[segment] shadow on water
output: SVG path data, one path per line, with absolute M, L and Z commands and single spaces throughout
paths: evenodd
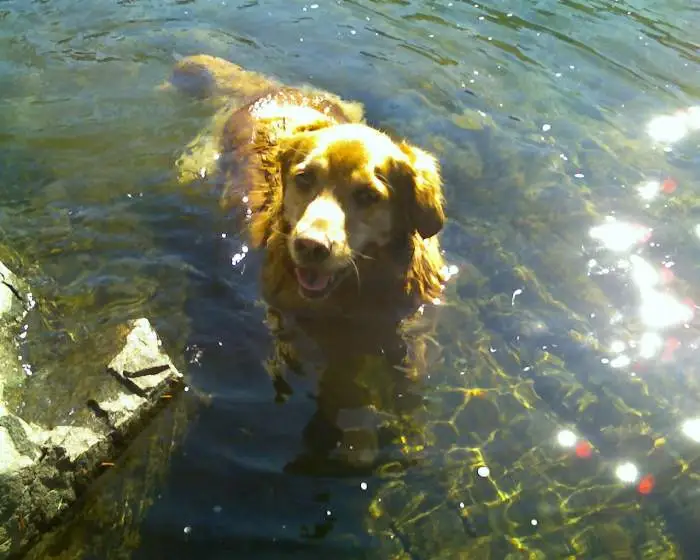
M 78 413 L 89 385 L 90 363 L 111 352 L 112 330 L 129 318 L 148 316 L 198 396 L 186 398 L 129 449 L 123 463 L 100 482 L 82 515 L 36 557 L 219 557 L 506 558 L 527 553 L 532 558 L 697 558 L 700 375 L 697 368 L 698 232 L 699 114 L 675 111 L 700 104 L 698 45 L 693 40 L 700 14 L 680 2 L 540 2 L 483 4 L 473 2 L 209 3 L 130 2 L 75 11 L 68 1 L 45 4 L 5 2 L 0 47 L 7 51 L 2 73 L 3 257 L 29 278 L 44 318 L 30 324 L 25 360 L 35 368 L 15 403 L 24 414 L 42 422 L 68 422 Z M 231 262 L 243 243 L 235 236 L 224 237 L 208 193 L 179 191 L 170 174 L 175 155 L 204 123 L 208 108 L 152 89 L 166 76 L 174 53 L 213 53 L 293 82 L 305 80 L 366 103 L 370 121 L 438 153 L 443 163 L 450 220 L 443 237 L 447 256 L 458 272 L 450 282 L 433 334 L 439 350 L 411 405 L 399 406 L 395 379 L 373 360 L 334 365 L 318 385 L 318 371 L 288 378 L 294 394 L 279 404 L 264 363 L 272 348 L 258 297 L 256 254 Z M 60 414 L 49 418 L 47 402 Z

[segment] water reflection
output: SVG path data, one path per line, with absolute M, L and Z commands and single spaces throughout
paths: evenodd
M 636 224 L 629 223 L 617 220 L 614 216 L 609 216 L 603 224 L 591 228 L 589 234 L 593 239 L 597 240 L 606 248 L 615 252 L 625 252 L 637 245 L 646 242 L 651 237 L 652 229 Z M 598 264 L 593 261 L 593 265 Z
M 650 202 L 655 199 L 660 194 L 671 194 L 677 189 L 677 184 L 675 180 L 671 178 L 667 178 L 662 181 L 654 180 L 650 180 L 642 183 L 636 187 L 639 196 L 644 200 Z M 645 207 L 649 208 L 649 204 Z
M 559 444 L 563 447 L 568 448 L 573 448 L 578 440 L 578 436 L 574 432 L 570 430 L 561 430 L 557 435 L 557 440 Z
M 605 282 L 612 276 L 624 290 L 631 291 L 634 312 L 627 305 L 610 306 L 608 322 L 612 333 L 602 363 L 614 371 L 626 371 L 633 378 L 644 377 L 640 381 L 647 395 L 656 385 L 665 392 L 658 396 L 665 425 L 674 422 L 673 418 L 683 414 L 682 410 L 665 404 L 681 402 L 684 387 L 676 384 L 664 386 L 667 380 L 657 376 L 674 374 L 680 377 L 690 375 L 677 359 L 676 352 L 682 347 L 691 352 L 697 348 L 693 343 L 685 344 L 683 332 L 693 332 L 696 306 L 693 300 L 681 292 L 690 289 L 675 272 L 680 256 L 676 253 L 659 255 L 662 243 L 656 240 L 657 231 L 669 227 L 652 214 L 652 204 L 663 197 L 663 207 L 667 207 L 678 189 L 678 183 L 672 176 L 661 179 L 646 179 L 636 184 L 634 190 L 643 209 L 634 221 L 612 213 L 588 230 L 589 236 L 597 245 L 594 256 L 587 261 L 588 277 L 598 277 Z M 700 443 L 700 418 L 692 417 L 680 421 L 667 437 L 661 425 L 639 423 L 640 434 L 653 438 L 653 448 L 646 456 L 629 454 L 630 448 L 611 446 L 605 436 L 600 440 L 602 453 L 615 479 L 623 485 L 634 485 L 637 492 L 644 496 L 656 493 L 659 464 L 672 464 L 667 448 L 667 439 L 681 435 L 690 441 Z M 700 130 L 700 107 L 693 107 L 672 114 L 654 117 L 645 128 L 652 140 L 666 145 L 665 151 L 692 132 Z M 591 444 L 567 428 L 556 433 L 557 443 L 564 449 L 574 448 L 578 457 L 591 458 L 593 449 Z M 657 415 L 660 411 L 641 408 L 637 412 L 640 416 Z M 624 207 L 626 215 L 636 215 L 634 208 Z M 611 386 L 620 383 L 619 378 L 610 378 Z M 676 366 L 673 370 L 663 369 L 667 365 Z M 608 428 L 621 431 L 622 425 Z
M 638 351 L 640 359 L 648 360 L 659 354 L 663 348 L 664 343 L 662 337 L 657 333 L 652 331 L 643 333 L 637 342 Z
M 689 419 L 683 422 L 681 429 L 684 435 L 694 441 L 700 443 L 700 418 L 696 418 L 692 419 Z
M 680 301 L 678 297 L 666 289 L 665 285 L 674 276 L 670 269 L 674 263 L 669 261 L 659 268 L 655 267 L 637 253 L 619 259 L 613 265 L 601 266 L 595 258 L 588 262 L 589 274 L 605 275 L 614 272 L 618 272 L 626 275 L 637 289 L 640 302 L 639 317 L 642 323 L 649 329 L 656 331 L 687 324 L 694 317 L 694 303 L 687 301 Z M 623 221 L 610 216 L 605 223 L 591 228 L 589 235 L 605 248 L 616 253 L 627 253 L 650 241 L 653 229 L 641 225 Z M 649 357 L 651 347 L 657 346 L 654 332 L 644 334 L 643 353 Z
M 700 105 L 686 109 L 680 110 L 670 115 L 661 115 L 654 118 L 647 124 L 647 133 L 656 142 L 667 144 L 673 144 L 681 140 L 691 132 L 700 130 Z
M 625 462 L 618 465 L 615 470 L 615 474 L 618 479 L 624 483 L 632 483 L 636 482 L 639 476 L 639 470 L 633 463 L 629 462 Z
M 354 1 L 302 6 L 273 2 L 259 9 L 226 10 L 211 2 L 197 2 L 186 11 L 177 3 L 130 3 L 128 32 L 114 13 L 108 21 L 114 32 L 93 41 L 78 31 L 69 33 L 76 48 L 93 46 L 130 65 L 120 76 L 120 63 L 82 64 L 69 73 L 53 56 L 55 35 L 72 29 L 70 24 L 41 29 L 25 17 L 32 42 L 22 41 L 20 14 L 12 16 L 10 58 L 31 69 L 31 80 L 20 84 L 33 104 L 22 111 L 6 111 L 8 133 L 35 147 L 52 142 L 40 131 L 67 129 L 66 140 L 80 139 L 96 98 L 101 109 L 139 106 L 137 85 L 152 71 L 159 83 L 170 51 L 213 50 L 259 69 L 323 84 L 343 94 L 357 92 L 369 101 L 372 118 L 428 145 L 440 146 L 445 162 L 460 169 L 449 198 L 452 212 L 462 232 L 451 241 L 461 260 L 457 304 L 447 294 L 439 308 L 454 317 L 444 363 L 430 371 L 431 382 L 465 390 L 434 414 L 456 415 L 434 429 L 441 438 L 425 468 L 411 470 L 411 476 L 366 477 L 352 482 L 352 490 L 370 496 L 380 487 L 405 487 L 391 516 L 392 531 L 371 522 L 379 535 L 409 533 L 401 545 L 411 557 L 507 557 L 526 546 L 538 557 L 633 557 L 624 543 L 665 543 L 633 519 L 607 543 L 596 526 L 596 514 L 612 526 L 631 503 L 608 503 L 607 488 L 596 495 L 597 483 L 636 484 L 640 494 L 652 493 L 655 479 L 646 473 L 656 456 L 676 457 L 661 445 L 642 443 L 671 428 L 692 450 L 700 440 L 700 421 L 683 412 L 686 401 L 695 418 L 693 390 L 683 396 L 678 379 L 694 377 L 693 347 L 682 334 L 693 330 L 693 306 L 683 300 L 690 260 L 682 255 L 660 259 L 657 243 L 664 233 L 663 207 L 673 199 L 679 212 L 693 204 L 691 182 L 670 171 L 661 148 L 645 161 L 646 142 L 676 145 L 698 129 L 698 107 L 652 120 L 647 128 L 618 126 L 619 139 L 610 132 L 623 119 L 678 102 L 676 87 L 693 91 L 692 44 L 685 42 L 685 60 L 675 63 L 681 36 L 693 30 L 677 5 L 671 8 L 677 28 L 643 15 L 660 7 L 647 5 L 505 2 L 497 7 L 471 2 L 422 3 Z M 260 317 L 239 304 L 226 314 L 221 299 L 203 288 L 193 292 L 201 316 L 192 361 L 216 385 L 218 416 L 202 425 L 202 450 L 215 458 L 203 463 L 201 452 L 190 452 L 181 476 L 175 477 L 151 535 L 144 536 L 156 556 L 165 545 L 176 559 L 206 543 L 237 539 L 233 546 L 279 539 L 292 548 L 287 531 L 302 516 L 303 500 L 293 489 L 305 482 L 269 474 L 273 461 L 294 437 L 292 406 L 270 410 L 259 403 L 269 395 L 251 382 L 259 340 L 248 332 Z M 369 464 L 378 446 L 364 420 L 383 419 L 376 408 L 348 418 L 351 392 L 325 387 L 323 418 L 310 429 L 307 454 L 331 452 L 347 461 Z M 160 101 L 153 117 L 124 131 L 102 117 L 98 129 L 116 138 L 118 165 L 132 161 L 135 175 L 144 174 L 144 150 L 179 150 L 182 114 L 166 114 Z M 438 508 L 435 485 L 444 482 L 469 515 L 486 503 L 492 538 L 465 542 Z M 95 167 L 96 147 L 80 145 L 77 171 L 70 169 L 72 155 L 54 143 L 35 154 L 60 170 L 68 182 Z M 134 203 L 164 238 L 184 226 L 166 219 L 181 207 L 163 205 L 163 194 L 145 191 Z M 84 250 L 92 259 L 117 237 L 105 227 L 89 230 L 72 214 L 67 225 L 88 234 Z M 103 171 L 90 176 L 84 196 L 75 188 L 55 200 L 107 204 Z M 161 301 L 162 325 L 172 324 L 178 294 L 161 279 L 153 297 Z M 245 245 L 236 244 L 227 256 L 237 279 L 257 261 Z M 210 486 L 213 495 L 206 505 L 230 516 L 212 526 L 190 508 Z M 141 34 L 138 14 L 153 9 L 172 17 L 166 29 Z M 39 87 L 64 89 L 77 105 L 53 103 L 66 117 L 50 114 Z M 339 496 L 321 515 L 348 520 L 353 514 L 339 485 L 327 483 Z M 599 247 L 585 269 L 576 250 L 592 218 L 590 237 Z M 537 193 L 561 168 L 569 171 L 562 189 L 546 200 Z M 225 350 L 220 363 L 195 348 L 211 334 Z M 586 206 L 585 221 L 571 223 L 562 205 L 570 201 Z M 92 4 L 80 13 L 80 27 L 100 29 Z M 22 235 L 52 249 L 39 222 Z M 550 415 L 527 383 L 537 374 L 537 392 L 559 407 Z M 241 473 L 234 466 L 252 456 L 267 468 Z M 201 541 L 182 550 L 183 519 Z M 166 515 L 179 516 L 177 533 L 159 530 Z M 560 506 L 571 493 L 588 498 L 568 509 Z M 183 238 L 202 234 L 194 226 L 172 244 L 180 255 Z M 230 426 L 242 425 L 252 434 L 242 444 Z M 232 291 L 246 299 L 253 290 L 237 280 Z M 50 5 L 70 21 L 70 7 L 60 0 Z M 611 193 L 630 174 L 631 191 Z M 366 390 L 375 389 L 374 368 L 368 368 Z M 570 328 L 580 335 L 581 347 L 565 338 Z M 462 158 L 475 137 L 478 156 Z M 66 253 L 62 262 L 91 267 Z M 88 286 L 96 277 L 88 272 L 76 282 Z M 525 366 L 528 337 L 536 351 Z M 194 470 L 211 483 L 192 484 Z M 78 75 L 75 87 L 63 84 L 66 75 Z M 160 173 L 169 160 L 168 154 L 155 162 Z M 506 345 L 511 334 L 520 338 L 520 347 Z M 510 211 L 522 221 L 509 230 Z M 669 44 L 668 49 L 657 44 L 649 30 Z M 602 296 L 587 289 L 600 280 Z M 563 228 L 548 213 L 565 215 Z M 613 205 L 617 211 L 605 220 L 599 217 Z M 333 555 L 333 548 L 314 548 L 320 554 Z M 41 70 L 31 67 L 33 57 L 41 59 Z M 130 184 L 120 173 L 114 185 Z M 692 353 L 683 363 L 677 349 Z M 589 544 L 578 533 L 596 535 Z M 396 550 L 379 557 L 401 557 Z M 275 500 L 264 500 L 269 487 Z

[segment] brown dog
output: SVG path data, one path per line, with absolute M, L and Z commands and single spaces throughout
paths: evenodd
M 325 350 L 326 355 L 336 357 L 377 350 L 385 353 L 393 345 L 401 320 L 442 295 L 444 265 L 437 236 L 445 220 L 439 163 L 430 153 L 402 141 L 398 142 L 363 122 L 361 105 L 309 87 L 290 88 L 216 57 L 197 55 L 178 61 L 169 83 L 198 96 L 219 99 L 222 105 L 207 132 L 190 145 L 190 150 L 179 160 L 181 180 L 188 182 L 198 175 L 213 174 L 222 188 L 222 207 L 245 209 L 251 245 L 265 250 L 262 278 L 263 295 L 270 308 L 271 327 L 280 335 L 283 316 L 289 316 Z

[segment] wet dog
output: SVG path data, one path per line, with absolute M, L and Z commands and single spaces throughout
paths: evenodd
M 218 100 L 218 109 L 208 129 L 191 143 L 178 162 L 180 180 L 187 184 L 200 175 L 213 176 L 221 189 L 221 204 L 224 210 L 243 210 L 251 246 L 263 250 L 262 292 L 269 309 L 268 322 L 283 347 L 290 320 L 319 345 L 326 356 L 336 361 L 366 353 L 393 355 L 395 350 L 405 358 L 405 348 L 396 335 L 403 320 L 441 296 L 445 275 L 438 235 L 445 222 L 440 166 L 434 155 L 403 140 L 396 140 L 364 122 L 362 105 L 308 86 L 290 87 L 217 57 L 198 54 L 176 62 L 169 84 L 198 97 Z

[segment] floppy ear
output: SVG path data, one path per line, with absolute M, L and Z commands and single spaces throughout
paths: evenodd
M 445 216 L 443 206 L 443 196 L 439 162 L 434 156 L 421 149 L 402 142 L 399 146 L 402 152 L 409 158 L 409 170 L 412 180 L 412 192 L 409 197 L 408 206 L 409 219 L 412 227 L 425 239 L 432 237 L 441 231 L 445 221 Z
M 297 133 L 280 141 L 279 145 L 278 160 L 280 178 L 284 184 L 284 179 L 291 167 L 306 158 L 315 145 L 314 137 L 309 132 L 317 129 L 310 129 L 305 128 Z M 306 126 L 312 126 L 317 125 L 322 128 L 321 122 Z
M 275 233 L 283 233 L 285 227 L 282 216 L 285 178 L 291 166 L 305 157 L 313 146 L 313 139 L 308 132 L 299 132 L 275 141 L 270 141 L 267 135 L 260 145 L 253 149 L 261 155 L 252 175 L 252 184 L 248 194 L 248 206 L 251 212 L 249 227 L 251 245 L 256 248 L 268 244 Z

